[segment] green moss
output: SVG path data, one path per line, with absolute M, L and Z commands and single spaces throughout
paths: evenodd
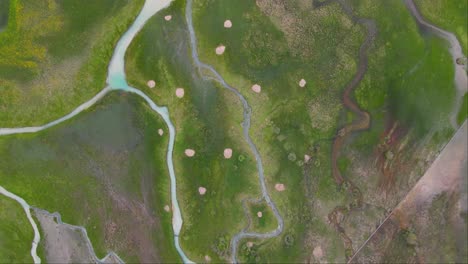
M 468 39 L 467 35 L 468 33 L 467 29 L 468 25 L 467 15 L 468 9 L 468 5 L 467 1 L 455 1 L 433 0 L 415 0 L 417 5 L 424 18 L 430 22 L 442 28 L 455 34 L 463 49 L 465 56 L 468 52 Z
M 167 106 L 177 132 L 174 150 L 174 161 L 178 184 L 178 195 L 184 222 L 180 236 L 182 248 L 189 258 L 197 262 L 204 261 L 202 256 L 209 255 L 214 263 L 228 260 L 230 238 L 247 224 L 241 202 L 246 197 L 255 195 L 259 192 L 254 160 L 243 138 L 240 124 L 242 120 L 242 112 L 240 103 L 234 95 L 213 82 L 205 80 L 196 75 L 198 71 L 191 63 L 188 35 L 186 31 L 184 1 L 175 1 L 171 6 L 150 19 L 132 43 L 128 51 L 126 67 L 128 79 L 132 86 L 142 89 L 158 104 Z M 233 149 L 232 159 L 225 159 L 222 154 L 225 148 Z M 184 97 L 180 99 L 175 96 L 176 87 L 183 87 L 185 91 Z M 193 158 L 186 157 L 184 151 L 188 148 L 193 149 L 197 152 Z M 155 80 L 157 88 L 149 89 L 146 84 L 147 80 Z M 198 187 L 203 187 L 207 189 L 206 195 L 199 195 Z M 169 23 L 163 19 L 166 14 L 173 15 Z M 171 229 L 170 225 L 165 228 Z
M 33 230 L 21 205 L 14 200 L 1 195 L 0 200 L 0 262 L 5 263 L 27 263 L 32 262 L 32 257 L 30 253 L 31 245 L 34 235 Z
M 339 193 L 331 176 L 329 139 L 333 137 L 340 108 L 339 102 L 341 89 L 355 72 L 355 58 L 363 37 L 361 28 L 344 16 L 339 5 L 334 4 L 319 10 L 314 10 L 295 1 L 289 1 L 273 4 L 269 0 L 259 4 L 248 1 L 204 1 L 194 1 L 194 22 L 200 56 L 201 60 L 214 66 L 230 85 L 237 88 L 248 100 L 253 109 L 251 135 L 262 156 L 266 179 L 270 193 L 285 221 L 285 229 L 280 237 L 261 241 L 255 249 L 255 253 L 247 253 L 241 261 L 256 262 L 280 262 L 303 261 L 311 251 L 310 246 L 304 244 L 305 237 L 311 233 L 311 219 L 316 216 L 310 209 L 309 199 L 344 199 Z M 253 83 L 259 83 L 262 87 L 262 93 L 258 95 L 251 92 L 250 88 Z M 223 56 L 215 55 L 214 50 L 220 43 L 227 47 Z M 274 183 L 284 183 L 287 191 L 277 193 L 274 189 Z M 224 19 L 231 19 L 234 26 L 230 29 L 223 28 Z M 315 155 L 308 165 L 304 164 L 304 154 Z M 305 88 L 300 88 L 297 83 L 303 78 L 308 82 Z M 316 156 L 312 149 L 319 143 L 322 148 Z M 309 170 L 312 175 L 308 176 L 304 175 L 304 170 Z M 295 22 L 287 26 L 282 20 Z M 262 9 L 261 4 L 267 5 Z M 314 198 L 308 197 L 312 193 Z
M 158 254 L 158 261 L 171 262 L 180 261 L 173 245 L 170 214 L 163 210 L 164 204 L 170 204 L 169 187 L 169 179 L 165 157 L 167 137 L 155 137 L 158 128 L 166 129 L 164 124 L 143 102 L 132 97 L 113 93 L 104 98 L 102 102 L 72 120 L 33 135 L 6 136 L 0 138 L 0 152 L 3 158 L 0 162 L 0 180 L 3 186 L 22 197 L 33 205 L 51 212 L 57 211 L 61 214 L 64 222 L 85 227 L 98 256 L 103 257 L 109 250 L 113 250 L 125 260 L 132 262 L 141 261 L 138 250 L 128 237 L 135 231 L 140 238 L 147 238 Z M 145 220 L 140 225 L 148 225 L 144 232 L 135 227 L 133 222 L 134 216 L 117 205 L 122 203 L 131 206 L 138 204 L 144 205 L 150 215 L 141 215 Z M 122 231 L 110 235 L 107 228 L 110 220 Z M 120 217 L 125 213 L 129 217 Z M 117 245 L 111 241 L 120 241 Z M 110 236 L 114 239 L 104 239 Z M 149 225 L 150 220 L 155 223 Z
M 252 222 L 250 228 L 253 232 L 269 232 L 276 229 L 278 225 L 277 221 L 270 207 L 265 203 L 255 203 L 249 205 L 249 211 Z M 261 213 L 261 217 L 257 216 L 260 211 Z
M 106 85 L 107 66 L 112 55 L 115 44 L 134 19 L 143 4 L 143 0 L 133 1 L 128 3 L 113 1 L 113 7 L 106 6 L 104 1 L 100 1 L 103 5 L 98 4 L 92 7 L 69 1 L 49 2 L 44 0 L 36 1 L 16 0 L 11 2 L 8 27 L 0 36 L 0 105 L 3 109 L 0 113 L 0 126 L 5 127 L 42 125 L 70 112 L 80 104 L 88 100 Z M 76 12 L 86 13 L 85 19 Z

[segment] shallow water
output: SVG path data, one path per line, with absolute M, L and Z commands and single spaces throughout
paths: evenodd
M 6 29 L 8 23 L 9 11 L 9 7 L 10 1 L 8 0 L 0 0 L 0 33 Z
M 124 34 L 118 42 L 116 46 L 108 68 L 108 73 L 107 82 L 109 86 L 115 89 L 127 90 L 129 87 L 125 77 L 125 68 L 124 70 L 125 63 L 124 59 L 126 51 L 131 43 L 133 39 L 136 35 L 143 27 L 150 18 L 159 11 L 169 6 L 169 4 L 174 0 L 146 0 L 144 5 L 142 9 L 132 25 Z
M 200 61 L 197 49 L 197 41 L 193 27 L 192 14 L 192 0 L 187 0 L 186 11 L 186 19 L 188 27 L 190 39 L 192 59 L 195 65 L 199 70 L 200 75 L 207 80 L 212 79 L 218 82 L 225 88 L 234 93 L 239 99 L 242 102 L 243 108 L 244 119 L 242 123 L 244 137 L 256 159 L 257 165 L 258 175 L 262 193 L 262 197 L 272 210 L 278 222 L 277 228 L 267 233 L 247 232 L 243 230 L 234 236 L 231 241 L 231 252 L 232 262 L 237 263 L 237 249 L 240 241 L 245 238 L 258 238 L 263 239 L 276 237 L 280 235 L 283 229 L 284 223 L 282 218 L 274 202 L 269 195 L 266 186 L 261 156 L 249 135 L 251 116 L 251 108 L 247 101 L 241 93 L 233 87 L 226 83 L 222 76 L 211 66 Z M 204 70 L 210 72 L 214 77 L 202 75 Z
M 193 263 L 185 254 L 181 248 L 178 239 L 183 222 L 179 205 L 177 199 L 176 177 L 172 158 L 176 132 L 169 115 L 168 108 L 159 106 L 153 101 L 143 92 L 135 88 L 129 86 L 125 77 L 125 63 L 124 59 L 126 51 L 133 39 L 151 17 L 159 11 L 167 7 L 174 0 L 146 0 L 142 10 L 134 22 L 131 26 L 118 42 L 108 68 L 108 73 L 107 82 L 111 89 L 127 91 L 138 95 L 144 99 L 154 111 L 158 113 L 162 117 L 169 129 L 169 143 L 167 151 L 167 156 L 166 160 L 170 176 L 171 185 L 172 217 L 172 223 L 174 234 L 174 238 L 175 246 L 184 263 Z
M 454 107 L 451 114 L 450 120 L 452 125 L 455 129 L 458 128 L 457 120 L 457 116 L 462 104 L 463 97 L 468 91 L 468 81 L 465 66 L 456 64 L 456 60 L 459 58 L 465 58 L 462 48 L 459 41 L 453 33 L 444 30 L 428 22 L 423 18 L 413 1 L 414 0 L 405 0 L 405 4 L 420 27 L 421 28 L 430 32 L 444 39 L 450 44 L 449 51 L 452 56 L 453 64 L 455 70 L 454 81 L 456 87 L 457 95 Z

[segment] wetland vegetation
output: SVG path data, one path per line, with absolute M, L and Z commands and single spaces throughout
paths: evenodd
M 267 233 L 278 228 L 277 218 L 262 196 L 255 156 L 243 135 L 244 106 L 237 96 L 214 79 L 213 72 L 197 68 L 193 60 L 185 11 L 192 13 L 200 60 L 212 66 L 226 82 L 243 95 L 252 109 L 250 135 L 261 157 L 267 189 L 285 223 L 279 235 L 269 239 L 247 238 L 240 241 L 236 255 L 240 262 L 256 263 L 279 262 L 344 262 L 352 260 L 387 261 L 417 260 L 422 256 L 431 256 L 436 244 L 419 245 L 427 240 L 446 241 L 459 239 L 447 226 L 455 198 L 442 195 L 425 212 L 425 220 L 418 219 L 408 228 L 391 218 L 392 238 L 383 248 L 364 247 L 368 239 L 418 181 L 454 133 L 450 118 L 456 95 L 453 63 L 446 41 L 420 27 L 402 1 L 344 0 L 337 1 L 213 0 L 196 0 L 189 11 L 185 0 L 174 0 L 170 6 L 152 17 L 132 41 L 125 56 L 125 69 L 129 85 L 139 89 L 156 103 L 167 107 L 176 130 L 173 161 L 177 178 L 177 197 L 184 222 L 178 238 L 184 253 L 195 262 L 226 262 L 232 260 L 232 238 L 241 231 Z M 99 258 L 112 250 L 127 262 L 181 262 L 174 245 L 169 174 L 165 160 L 169 133 L 165 124 L 144 102 L 128 93 L 113 91 L 94 106 L 70 120 L 35 134 L 1 136 L 0 144 L 0 184 L 38 208 L 60 213 L 64 222 L 85 227 Z M 53 1 L 9 0 L 0 2 L 0 127 L 41 125 L 62 116 L 93 96 L 106 85 L 106 72 L 115 44 L 136 17 L 144 1 L 106 0 L 87 6 L 75 0 Z M 0 215 L 0 236 L 17 238 L 0 244 L 0 260 L 28 260 L 29 233 L 20 207 L 1 197 L 0 204 L 9 210 Z M 466 4 L 461 1 L 415 1 L 423 16 L 430 22 L 457 35 L 466 56 Z M 464 253 L 453 243 L 441 249 L 451 261 Z M 457 120 L 462 125 L 468 113 L 466 93 Z M 449 233 L 432 232 L 431 225 L 441 224 Z M 222 54 L 215 53 L 220 44 L 226 48 Z M 232 156 L 225 157 L 224 150 L 232 148 Z
M 1 195 L 0 200 L 0 223 L 1 221 L 0 230 L 0 262 L 5 263 L 21 262 L 26 263 L 33 261 L 30 254 L 30 241 L 32 241 L 34 236 L 32 228 L 21 205 L 14 200 Z

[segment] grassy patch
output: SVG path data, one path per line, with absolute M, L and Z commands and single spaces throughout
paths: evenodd
M 249 205 L 249 213 L 251 217 L 252 221 L 250 229 L 255 232 L 269 232 L 277 228 L 277 221 L 270 207 L 265 203 L 254 203 Z
M 112 5 L 106 6 L 104 1 L 92 6 L 84 5 L 77 1 L 44 1 L 15 0 L 10 2 L 8 27 L 0 35 L 0 114 L 0 127 L 7 127 L 42 125 L 72 111 L 75 107 L 89 99 L 96 93 L 105 86 L 107 67 L 116 42 L 132 22 L 142 5 L 142 0 L 129 2 L 121 1 L 112 1 Z
M 169 187 L 169 178 L 164 157 L 167 144 L 167 137 L 159 137 L 156 131 L 160 128 L 167 130 L 163 122 L 156 117 L 154 112 L 134 97 L 126 94 L 112 93 L 92 109 L 65 123 L 33 135 L 23 135 L 0 137 L 0 152 L 3 158 L 0 162 L 0 182 L 8 189 L 22 197 L 32 205 L 52 212 L 56 211 L 60 213 L 64 222 L 85 227 L 99 257 L 103 256 L 109 250 L 113 250 L 125 260 L 131 262 L 159 261 L 168 262 L 178 261 L 178 256 L 173 247 L 171 224 L 171 215 L 163 210 L 165 204 L 170 204 Z
M 0 262 L 5 263 L 27 263 L 32 262 L 32 256 L 30 255 L 31 245 L 34 235 L 33 230 L 21 205 L 14 200 L 1 195 L 0 198 L 0 255 Z
M 310 3 L 266 1 L 205 1 L 194 1 L 194 21 L 201 60 L 214 66 L 231 86 L 238 88 L 253 108 L 251 135 L 262 156 L 268 188 L 285 221 L 285 230 L 280 237 L 263 241 L 251 249 L 239 252 L 242 261 L 253 262 L 280 262 L 303 261 L 312 249 L 306 238 L 319 230 L 312 227 L 322 223 L 323 215 L 312 211 L 311 201 L 317 196 L 326 199 L 342 199 L 332 179 L 329 157 L 331 140 L 337 127 L 336 122 L 340 113 L 340 93 L 346 82 L 350 80 L 355 70 L 355 58 L 363 36 L 361 28 L 344 16 L 339 5 L 334 4 L 321 9 L 313 9 Z M 219 44 L 226 45 L 226 52 L 221 56 L 217 56 L 214 51 Z M 250 89 L 255 82 L 262 86 L 261 95 L 254 94 Z M 287 187 L 284 192 L 276 192 L 273 186 L 277 183 L 282 183 Z M 223 24 L 225 19 L 233 20 L 232 29 L 224 29 Z M 305 153 L 314 157 L 308 164 L 303 163 Z M 303 77 L 307 82 L 306 87 L 300 88 L 298 83 Z M 324 225 L 328 234 L 335 232 Z M 317 151 L 313 150 L 315 145 L 322 147 Z
M 462 1 L 424 0 L 415 0 L 417 6 L 425 19 L 434 24 L 442 28 L 455 34 L 460 42 L 465 56 L 468 52 L 468 39 L 467 35 L 468 33 L 467 29 L 468 25 L 467 15 L 468 9 L 468 5 L 467 1 Z

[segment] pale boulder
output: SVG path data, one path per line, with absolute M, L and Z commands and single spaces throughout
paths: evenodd
M 255 84 L 250 88 L 256 93 L 260 93 L 261 91 L 261 86 L 257 84 Z
M 224 23 L 224 27 L 227 28 L 231 28 L 232 26 L 232 21 L 230 20 L 226 20 Z
M 154 88 L 156 84 L 154 80 L 150 80 L 147 82 L 147 86 L 150 88 Z
M 207 189 L 204 187 L 199 187 L 198 190 L 200 195 L 204 195 L 206 193 Z
M 185 155 L 188 157 L 193 157 L 195 154 L 195 150 L 191 149 L 186 149 L 185 151 Z
M 185 92 L 183 88 L 177 88 L 175 92 L 175 93 L 178 98 L 182 98 L 184 96 Z
M 215 51 L 217 55 L 221 55 L 225 52 L 226 48 L 224 45 L 222 45 L 218 46 L 215 50 Z
M 299 86 L 302 88 L 303 87 L 305 87 L 306 83 L 307 82 L 303 79 L 302 78 L 299 82 Z
M 231 148 L 227 148 L 225 149 L 223 155 L 224 153 L 224 157 L 225 159 L 229 159 L 233 156 L 232 155 L 233 152 Z
M 284 191 L 285 189 L 285 188 L 284 184 L 280 183 L 276 183 L 278 184 L 275 184 L 275 189 L 280 192 Z

